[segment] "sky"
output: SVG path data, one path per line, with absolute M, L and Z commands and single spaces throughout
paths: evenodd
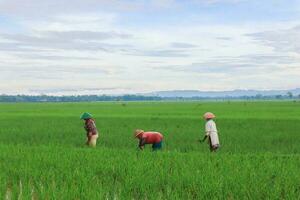
M 27 94 L 36 95 L 40 94 L 57 95 L 84 94 L 131 94 L 170 90 L 187 90 L 218 91 L 240 89 L 252 89 L 263 90 L 300 88 L 300 0 L 151 0 L 10 0 L 0 0 L 0 94 Z

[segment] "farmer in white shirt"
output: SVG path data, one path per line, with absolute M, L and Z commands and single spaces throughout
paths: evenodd
M 215 117 L 214 113 L 208 112 L 204 114 L 204 119 L 206 120 L 205 129 L 205 135 L 202 141 L 201 139 L 200 142 L 204 142 L 206 139 L 207 138 L 209 139 L 208 142 L 209 143 L 211 152 L 215 152 L 220 146 L 217 129 L 216 126 L 215 122 L 213 120 Z

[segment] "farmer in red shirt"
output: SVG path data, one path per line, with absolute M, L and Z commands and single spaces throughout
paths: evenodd
M 95 147 L 96 145 L 98 136 L 98 132 L 95 124 L 95 120 L 93 119 L 91 114 L 87 113 L 83 113 L 80 118 L 80 119 L 85 120 L 85 125 L 84 127 L 87 133 L 87 140 L 86 144 L 89 146 Z
M 135 129 L 134 136 L 135 138 L 139 139 L 139 147 L 142 151 L 143 150 L 145 145 L 148 144 L 152 144 L 152 147 L 153 151 L 158 150 L 160 150 L 162 147 L 163 135 L 161 133 L 157 132 L 144 132 L 144 130 L 137 129 L 136 131 Z

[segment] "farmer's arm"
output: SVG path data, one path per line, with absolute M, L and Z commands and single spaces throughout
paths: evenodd
M 146 143 L 146 139 L 145 138 L 141 138 L 139 141 L 139 147 L 142 151 L 143 150 Z
M 99 133 L 98 132 L 94 121 L 89 121 L 87 125 L 87 129 L 88 135 L 92 134 L 91 135 Z
M 205 135 L 203 139 L 201 140 L 200 141 L 200 142 L 204 142 L 210 134 L 211 132 L 211 125 L 208 123 L 206 123 L 205 128 Z
M 203 139 L 199 141 L 202 142 L 203 142 L 207 139 L 208 135 L 205 135 Z

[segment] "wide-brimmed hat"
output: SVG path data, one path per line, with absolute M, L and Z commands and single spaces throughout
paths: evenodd
M 204 119 L 211 119 L 215 118 L 215 115 L 214 114 L 210 112 L 207 112 L 203 115 Z
M 136 129 L 134 132 L 134 137 L 138 137 L 140 134 L 144 133 L 144 130 L 140 129 Z
M 84 120 L 92 118 L 92 115 L 89 113 L 86 112 L 84 113 L 80 116 L 80 119 Z

